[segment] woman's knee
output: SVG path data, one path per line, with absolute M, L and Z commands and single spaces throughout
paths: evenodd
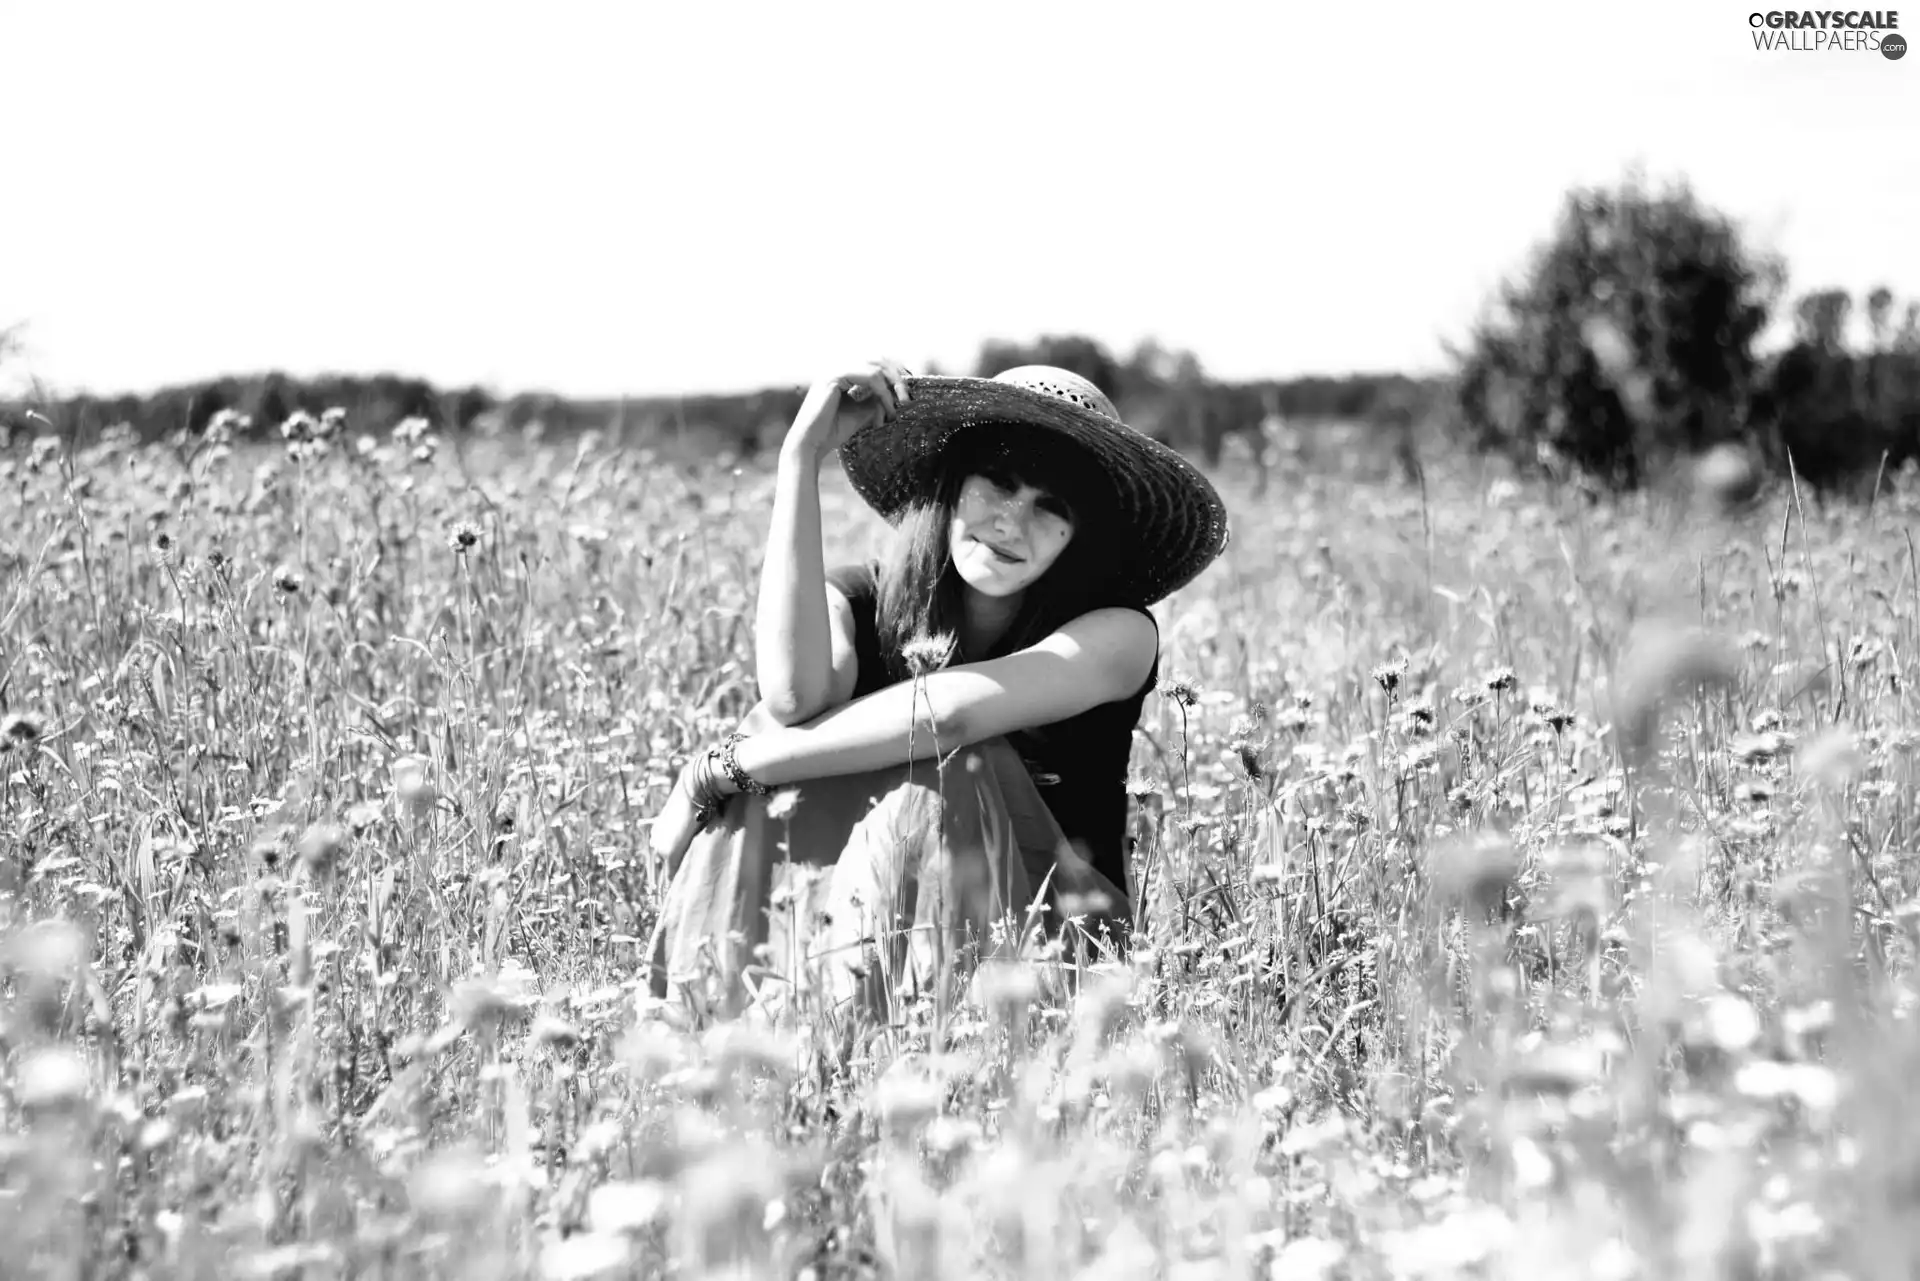
M 965 746 L 935 761 L 922 761 L 903 768 L 891 785 L 884 791 L 877 806 L 901 816 L 949 823 L 982 814 L 988 807 L 987 798 L 995 780 L 994 747 L 990 742 Z

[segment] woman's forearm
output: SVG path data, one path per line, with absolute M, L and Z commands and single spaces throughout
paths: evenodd
M 738 743 L 736 760 L 745 772 L 761 783 L 776 786 L 868 771 L 925 759 L 966 745 L 965 732 L 952 710 L 951 691 L 941 689 L 940 673 L 920 683 L 901 682 L 841 706 L 806 723 L 754 734 Z
M 758 687 L 771 715 L 781 723 L 790 725 L 816 714 L 828 702 L 832 673 L 832 644 L 825 585 L 819 494 L 820 457 L 802 442 L 782 448 L 777 470 L 773 511 L 756 610 L 755 643 Z

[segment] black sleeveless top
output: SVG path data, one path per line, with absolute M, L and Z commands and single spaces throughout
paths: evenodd
M 1008 735 L 1056 821 L 1076 850 L 1123 892 L 1127 889 L 1126 860 L 1127 777 L 1132 735 L 1147 695 L 1157 684 L 1158 652 L 1152 668 L 1141 689 L 1125 699 L 1101 704 L 1064 721 Z M 846 596 L 852 605 L 858 672 L 853 697 L 859 698 L 889 685 L 877 627 L 877 563 L 844 565 L 828 572 L 827 581 Z

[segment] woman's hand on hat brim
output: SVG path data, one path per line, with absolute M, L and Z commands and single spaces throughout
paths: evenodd
M 854 433 L 878 421 L 883 422 L 898 416 L 900 406 L 911 398 L 907 382 L 912 373 L 895 361 L 883 358 L 854 371 L 829 375 L 813 382 L 787 437 L 789 443 L 801 446 L 819 458 L 838 448 Z

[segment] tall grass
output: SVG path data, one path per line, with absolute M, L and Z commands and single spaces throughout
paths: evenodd
M 1902 480 L 1868 509 L 1818 510 L 1783 492 L 1733 514 L 1671 496 L 1591 508 L 1461 472 L 1415 490 L 1369 481 L 1284 485 L 1259 502 L 1227 476 L 1237 535 L 1222 563 L 1163 608 L 1163 688 L 1140 727 L 1133 788 L 1146 940 L 1124 963 L 1073 953 L 1077 995 L 1053 999 L 1048 966 L 990 965 L 954 1009 L 862 1029 L 850 1058 L 806 1053 L 804 1038 L 653 1003 L 637 975 L 661 882 L 643 828 L 685 754 L 725 733 L 752 702 L 750 603 L 770 479 L 571 443 L 356 436 L 339 420 L 301 420 L 285 448 L 38 444 L 0 459 L 10 517 L 0 532 L 0 966 L 0 1255 L 10 1276 L 623 1276 L 1908 1277 L 1920 1256 L 1906 1218 L 1920 1182 L 1911 965 L 1920 900 L 1910 714 L 1920 573 L 1907 531 L 1920 491 Z M 874 548 L 882 529 L 830 480 L 834 557 Z

